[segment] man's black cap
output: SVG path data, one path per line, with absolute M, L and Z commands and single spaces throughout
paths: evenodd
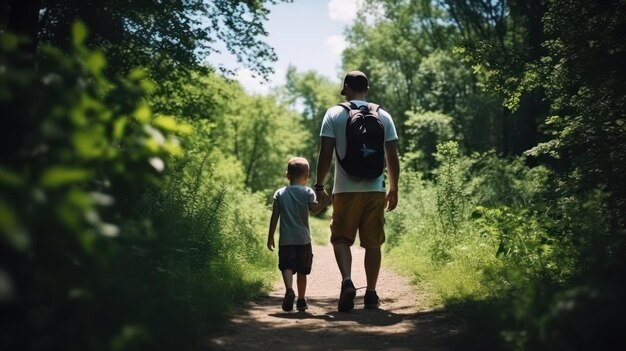
M 353 90 L 357 92 L 363 92 L 367 91 L 368 87 L 368 79 L 366 75 L 361 71 L 355 70 L 356 71 L 351 71 L 346 74 L 344 81 L 343 87 L 341 91 L 341 95 L 345 95 L 345 86 L 346 84 Z

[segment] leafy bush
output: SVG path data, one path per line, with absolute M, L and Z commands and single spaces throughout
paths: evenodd
M 483 153 L 473 153 L 472 158 L 472 164 L 470 170 L 473 196 L 480 205 L 495 207 L 502 205 L 511 206 L 525 206 L 541 202 L 540 198 L 546 188 L 551 172 L 544 166 L 529 167 L 525 162 L 524 157 L 510 157 L 506 158 L 498 156 L 493 150 Z
M 236 167 L 230 167 L 230 158 L 217 152 L 204 156 L 194 147 L 194 130 L 176 117 L 153 114 L 148 98 L 153 85 L 142 70 L 134 70 L 126 77 L 110 77 L 105 74 L 106 60 L 101 51 L 87 49 L 83 44 L 87 30 L 79 23 L 73 28 L 74 48 L 69 54 L 45 45 L 39 48 L 35 69 L 23 56 L 18 38 L 10 34 L 0 34 L 0 103 L 7 125 L 0 133 L 3 144 L 0 173 L 0 349 L 52 349 L 79 350 L 195 349 L 207 332 L 216 328 L 232 306 L 266 288 L 270 275 L 264 273 L 275 264 L 271 255 L 260 253 L 267 212 L 260 197 L 248 194 L 232 180 L 223 187 L 220 181 L 238 175 Z M 192 151 L 184 153 L 180 140 L 183 134 Z
M 408 119 L 405 123 L 405 132 L 409 137 L 407 142 L 409 151 L 405 152 L 402 157 L 405 167 L 411 167 L 412 170 L 425 172 L 433 169 L 437 163 L 434 155 L 438 144 L 448 141 L 454 138 L 453 123 L 453 118 L 447 115 L 437 112 L 420 112 L 422 113 L 407 112 Z

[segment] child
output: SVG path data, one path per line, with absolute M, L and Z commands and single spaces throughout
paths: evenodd
M 305 295 L 307 280 L 306 275 L 310 274 L 313 258 L 308 217 L 309 212 L 313 214 L 320 212 L 328 203 L 329 197 L 316 201 L 315 191 L 306 186 L 309 174 L 309 165 L 307 159 L 300 157 L 294 157 L 289 160 L 286 175 L 290 184 L 276 191 L 274 195 L 273 210 L 270 222 L 267 244 L 268 249 L 272 251 L 275 246 L 274 235 L 279 217 L 280 219 L 279 258 L 279 269 L 281 270 L 286 290 L 282 305 L 284 311 L 292 311 L 295 297 L 292 287 L 293 275 L 297 273 L 298 299 L 296 305 L 297 310 L 303 311 L 308 308 Z

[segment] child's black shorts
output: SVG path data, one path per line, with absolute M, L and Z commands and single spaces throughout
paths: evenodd
M 311 243 L 303 245 L 286 245 L 280 246 L 278 251 L 279 261 L 278 267 L 280 271 L 284 271 L 286 269 L 291 269 L 294 273 L 310 274 L 311 270 L 313 256 Z

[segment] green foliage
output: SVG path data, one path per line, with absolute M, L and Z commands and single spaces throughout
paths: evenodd
M 386 228 L 388 257 L 392 265 L 400 271 L 409 274 L 418 286 L 421 294 L 426 296 L 424 303 L 433 306 L 438 306 L 462 299 L 483 298 L 490 296 L 498 283 L 490 283 L 486 278 L 494 271 L 499 271 L 503 263 L 494 255 L 498 244 L 490 237 L 482 235 L 467 224 L 467 219 L 463 220 L 455 237 L 444 234 L 437 205 L 438 187 L 431 181 L 423 180 L 418 173 L 403 169 L 400 185 L 403 195 L 397 209 L 389 214 Z
M 351 45 L 343 52 L 343 66 L 347 69 L 359 68 L 368 74 L 370 81 L 369 99 L 382 104 L 393 117 L 400 136 L 400 150 L 414 158 L 427 160 L 419 171 L 430 172 L 435 166 L 432 156 L 436 143 L 421 143 L 422 135 L 416 135 L 411 120 L 413 115 L 427 112 L 440 113 L 452 118 L 450 125 L 457 140 L 467 149 L 483 151 L 493 148 L 501 148 L 502 110 L 493 94 L 483 91 L 480 75 L 469 69 L 462 61 L 463 56 L 452 52 L 453 46 L 459 37 L 458 29 L 448 23 L 446 9 L 436 2 L 421 1 L 368 1 L 361 12 L 368 14 L 358 18 L 355 24 L 347 30 L 347 40 Z
M 386 248 L 396 248 L 402 241 L 404 236 L 422 236 L 431 232 L 435 235 L 439 235 L 441 231 L 437 215 L 436 204 L 435 190 L 432 184 L 423 180 L 421 174 L 409 169 L 402 169 L 402 176 L 399 180 L 399 187 L 404 193 L 403 197 L 406 201 L 400 201 L 398 208 L 388 215 L 389 218 L 386 223 Z
M 549 183 L 549 178 L 552 174 L 546 166 L 539 166 L 531 168 L 527 166 L 524 157 L 506 158 L 497 156 L 493 151 L 482 153 L 476 153 L 472 155 L 472 164 L 470 172 L 474 175 L 471 181 L 474 197 L 477 203 L 490 207 L 507 206 L 528 206 L 540 203 L 541 197 Z
M 99 0 L 87 2 L 74 0 L 45 1 L 31 9 L 39 19 L 33 32 L 38 35 L 31 40 L 38 40 L 67 49 L 71 24 L 79 19 L 85 22 L 91 33 L 89 37 L 90 45 L 106 48 L 112 72 L 125 72 L 137 66 L 149 67 L 158 81 L 181 68 L 202 69 L 201 63 L 207 56 L 218 52 L 218 43 L 246 67 L 266 78 L 273 70 L 267 63 L 277 60 L 273 49 L 262 40 L 267 34 L 263 24 L 269 12 L 268 6 L 281 2 L 281 0 L 243 1 L 229 1 L 179 0 L 164 2 L 151 0 L 138 2 L 118 1 L 114 2 Z
M 74 25 L 74 49 L 67 53 L 53 47 L 40 46 L 36 69 L 23 64 L 23 53 L 17 44 L 20 39 L 8 33 L 0 35 L 0 100 L 1 108 L 6 114 L 6 128 L 1 128 L 2 147 L 0 173 L 0 326 L 0 342 L 2 349 L 118 349 L 195 350 L 204 336 L 222 324 L 232 306 L 268 288 L 276 260 L 264 250 L 261 237 L 266 230 L 267 212 L 262 196 L 248 193 L 240 181 L 244 173 L 239 163 L 209 140 L 215 125 L 203 119 L 186 123 L 177 117 L 154 113 L 150 100 L 162 102 L 165 94 L 156 94 L 145 70 L 131 70 L 127 77 L 113 78 L 104 72 L 107 62 L 102 52 L 85 48 L 87 29 L 81 24 Z M 181 139 L 188 149 L 183 151 Z
M 318 74 L 312 71 L 298 73 L 294 67 L 289 67 L 286 76 L 286 81 L 283 94 L 285 101 L 294 108 L 302 108 L 301 116 L 302 122 L 301 124 L 306 132 L 308 141 L 302 152 L 302 156 L 309 159 L 311 168 L 310 172 L 312 175 L 316 174 L 316 165 L 315 161 L 319 150 L 319 135 L 322 119 L 327 109 L 341 101 L 339 93 L 340 89 L 338 84 L 334 84 L 325 77 Z
M 205 120 L 215 124 L 216 120 L 220 118 L 229 107 L 233 100 L 246 93 L 237 83 L 211 72 L 205 72 L 188 68 L 179 68 L 169 74 L 170 78 L 161 80 L 150 96 L 151 105 L 158 112 L 182 117 L 192 121 Z
M 478 206 L 472 215 L 473 223 L 482 235 L 491 237 L 499 243 L 495 256 L 506 261 L 506 264 L 525 273 L 517 278 L 514 284 L 519 284 L 522 277 L 534 278 L 547 269 L 557 270 L 555 262 L 547 262 L 547 257 L 552 251 L 550 239 L 545 231 L 546 225 L 538 221 L 543 218 L 539 216 L 533 216 L 525 209 L 512 209 L 507 207 L 489 208 Z M 561 265 L 560 270 L 566 269 Z
M 243 166 L 244 185 L 253 191 L 258 191 L 274 189 L 284 184 L 284 173 L 286 161 L 290 157 L 300 155 L 310 142 L 308 133 L 303 127 L 296 113 L 279 104 L 274 97 L 257 97 L 243 96 L 238 98 L 237 103 L 232 105 L 226 114 L 218 121 L 212 134 L 218 148 L 224 153 L 232 155 Z
M 407 112 L 408 120 L 405 122 L 406 134 L 409 138 L 407 142 L 407 152 L 404 153 L 402 158 L 403 164 L 410 166 L 414 171 L 423 170 L 431 170 L 435 167 L 436 163 L 434 155 L 438 144 L 454 139 L 454 133 L 452 125 L 453 120 L 452 117 L 436 112 L 425 112 L 419 113 Z
M 2 77 L 2 108 L 6 113 L 8 125 L 2 130 L 3 150 L 3 173 L 9 182 L 2 182 L 3 203 L 12 203 L 10 213 L 3 214 L 12 224 L 3 224 L 10 236 L 25 236 L 25 242 L 45 228 L 68 231 L 82 242 L 83 249 L 89 249 L 98 234 L 115 237 L 119 230 L 112 224 L 107 223 L 103 217 L 114 218 L 115 214 L 103 208 L 116 202 L 131 199 L 141 191 L 131 185 L 137 182 L 153 183 L 167 158 L 182 153 L 178 140 L 173 133 L 187 130 L 184 126 L 165 116 L 154 116 L 145 100 L 147 82 L 145 76 L 134 72 L 126 78 L 112 81 L 103 75 L 104 59 L 101 52 L 88 50 L 82 44 L 86 31 L 80 23 L 74 26 L 76 48 L 73 58 L 52 47 L 42 47 L 38 70 L 34 75 L 31 69 L 14 66 L 11 57 L 20 54 L 5 46 L 2 64 L 8 67 Z M 12 34 L 3 34 L 3 38 L 11 38 Z M 124 206 L 117 206 L 123 212 Z
M 440 164 L 439 168 L 435 171 L 437 188 L 437 205 L 444 236 L 455 236 L 461 224 L 465 219 L 467 215 L 468 200 L 470 192 L 468 190 L 466 178 L 466 169 L 459 154 L 458 142 L 450 141 L 445 143 L 437 145 L 437 153 L 435 156 Z

